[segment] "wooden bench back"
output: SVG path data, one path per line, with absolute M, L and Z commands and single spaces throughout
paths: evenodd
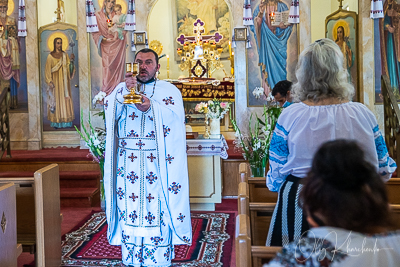
M 12 182 L 7 184 L 0 185 L 0 247 L 0 265 L 2 266 L 17 267 L 17 258 L 18 254 L 17 249 L 16 216 L 16 193 L 15 186 Z
M 23 245 L 26 252 L 26 248 L 30 249 L 31 253 L 35 253 L 36 266 L 45 266 L 47 267 L 60 266 L 61 262 L 61 228 L 60 205 L 59 168 L 57 164 L 52 164 L 35 172 L 34 177 L 16 178 L 0 178 L 0 183 L 12 182 L 16 184 L 17 214 L 17 241 Z

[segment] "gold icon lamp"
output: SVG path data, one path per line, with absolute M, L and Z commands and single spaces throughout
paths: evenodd
M 142 104 L 142 96 L 137 93 L 137 88 L 133 87 L 128 89 L 130 90 L 130 93 L 123 96 L 124 97 L 124 101 L 123 104 Z M 133 77 L 134 76 L 135 78 L 139 71 L 139 63 L 126 63 L 126 72 L 128 73 L 132 73 Z

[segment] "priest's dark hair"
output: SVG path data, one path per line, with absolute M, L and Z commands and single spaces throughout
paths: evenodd
M 159 58 L 157 53 L 153 50 L 148 48 L 145 48 L 140 50 L 135 54 L 135 58 L 136 60 L 136 56 L 140 53 L 153 53 L 155 57 L 157 66 L 159 63 Z
M 377 168 L 365 159 L 365 154 L 356 141 L 339 139 L 327 142 L 320 147 L 314 156 L 311 169 L 306 178 L 304 186 L 301 192 L 301 196 L 304 210 L 313 218 L 321 219 L 324 225 L 345 229 L 368 234 L 374 234 L 377 228 L 385 227 L 391 229 L 394 225 L 391 217 L 385 185 L 377 172 Z M 321 223 L 314 219 L 320 226 Z
M 272 96 L 275 96 L 278 92 L 281 96 L 285 97 L 290 90 L 291 90 L 292 82 L 291 82 L 287 80 L 282 80 L 275 84 L 275 85 L 272 91 Z

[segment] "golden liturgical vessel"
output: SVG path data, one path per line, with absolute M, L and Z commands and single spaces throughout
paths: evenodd
M 126 95 L 122 96 L 124 97 L 124 101 L 123 104 L 142 104 L 142 96 L 138 94 L 137 95 L 137 90 L 134 86 L 133 88 L 128 88 L 130 89 L 130 93 Z M 139 63 L 126 63 L 126 72 L 129 73 L 133 73 L 131 74 L 135 77 L 138 73 L 139 69 Z

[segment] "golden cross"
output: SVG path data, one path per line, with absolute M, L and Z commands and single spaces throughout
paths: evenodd
M 63 12 L 61 12 L 60 0 L 57 0 L 57 8 L 55 12 L 53 13 L 57 14 L 57 22 L 60 22 L 61 20 L 61 16 L 59 15 Z
M 342 5 L 343 0 L 338 0 L 338 2 L 340 2 L 339 6 L 339 10 L 342 10 L 343 4 Z

